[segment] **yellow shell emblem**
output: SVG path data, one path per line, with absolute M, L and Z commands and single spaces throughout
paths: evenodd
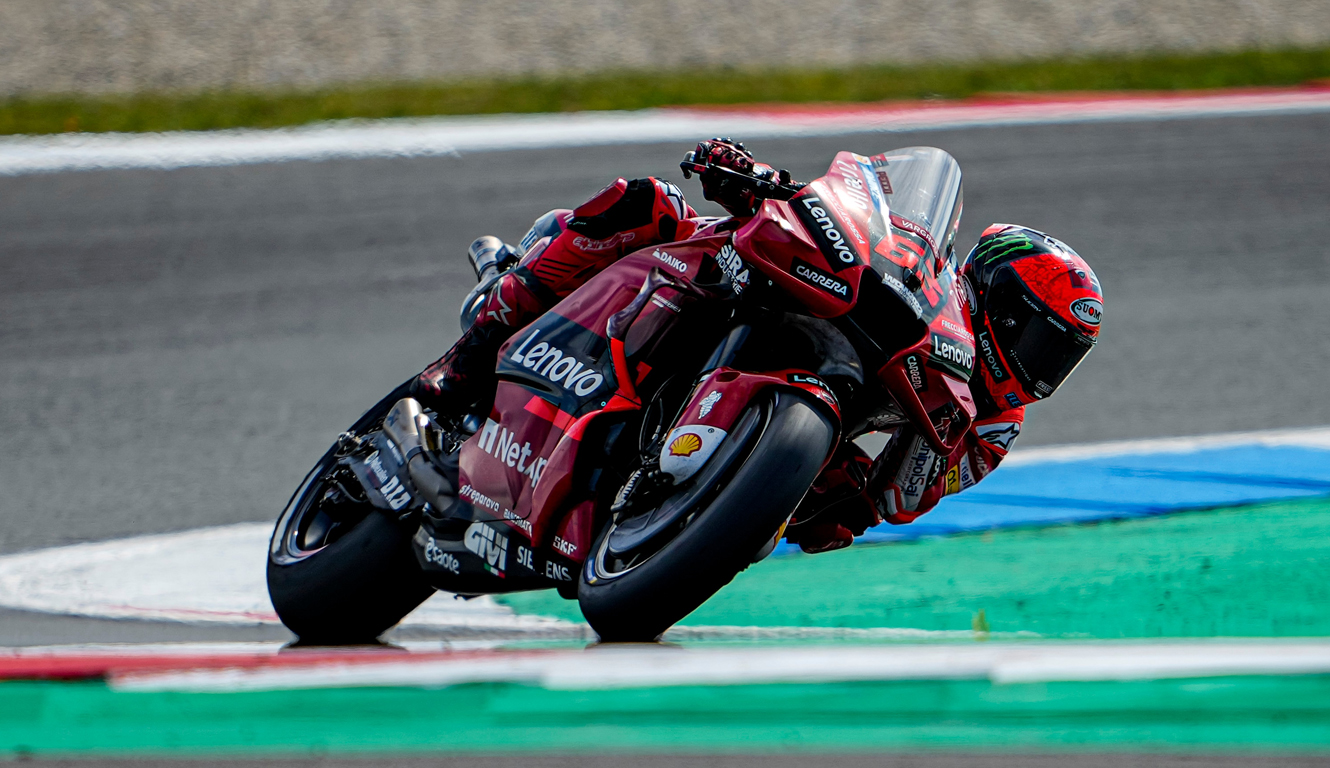
M 692 433 L 684 433 L 675 438 L 669 446 L 669 454 L 672 456 L 681 456 L 686 457 L 691 455 L 701 449 L 702 445 L 702 440 L 699 435 Z

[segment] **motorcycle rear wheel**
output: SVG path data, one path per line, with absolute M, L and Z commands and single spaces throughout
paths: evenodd
M 654 640 L 675 623 L 688 615 L 745 569 L 791 515 L 815 479 L 836 435 L 835 425 L 804 397 L 790 392 L 780 392 L 771 406 L 770 418 L 747 457 L 709 502 L 703 502 L 679 533 L 644 560 L 616 573 L 606 562 L 607 541 L 614 524 L 606 525 L 593 545 L 579 582 L 578 599 L 583 615 L 604 642 L 645 642 Z
M 344 532 L 335 537 L 328 535 L 310 543 L 302 543 L 313 520 L 335 461 L 331 451 L 321 459 L 278 520 L 270 544 L 267 568 L 267 582 L 272 603 L 282 623 L 308 645 L 339 645 L 372 643 L 433 593 L 415 559 L 410 543 L 416 524 L 399 520 L 396 515 L 363 504 L 363 516 L 354 513 L 342 523 Z M 404 384 L 367 412 L 349 431 L 361 437 L 373 430 L 392 405 L 408 393 Z

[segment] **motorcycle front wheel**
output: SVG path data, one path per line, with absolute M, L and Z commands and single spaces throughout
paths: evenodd
M 581 575 L 577 598 L 584 617 L 604 642 L 644 642 L 656 639 L 667 629 L 693 611 L 747 567 L 791 515 L 818 474 L 836 436 L 836 427 L 806 397 L 783 390 L 770 401 L 751 405 L 766 422 L 737 468 L 715 483 L 715 491 L 688 514 L 679 532 L 662 545 L 653 545 L 651 551 L 627 557 L 612 555 L 607 544 L 616 523 L 609 522 L 598 535 Z

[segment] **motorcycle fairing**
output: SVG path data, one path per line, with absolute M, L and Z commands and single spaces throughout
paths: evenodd
M 588 281 L 544 315 L 521 330 L 500 348 L 496 370 L 499 380 L 492 410 L 483 427 L 462 445 L 459 462 L 459 510 L 493 530 L 508 552 L 502 570 L 488 560 L 478 564 L 490 578 L 501 577 L 508 583 L 488 586 L 486 590 L 532 588 L 530 580 L 571 582 L 591 545 L 595 508 L 587 478 L 579 476 L 578 457 L 583 439 L 597 416 L 640 407 L 633 388 L 652 370 L 648 362 L 661 336 L 676 321 L 684 305 L 697 300 L 685 290 L 698 276 L 719 277 L 714 255 L 729 236 L 724 234 L 678 244 L 645 249 L 623 258 Z M 671 279 L 647 298 L 621 339 L 609 338 L 610 320 L 637 298 L 652 273 Z M 475 572 L 480 553 L 495 558 L 486 533 L 480 532 L 487 540 L 464 552 L 448 549 L 462 564 L 461 573 Z M 432 532 L 428 519 L 416 541 L 418 558 L 424 563 Z M 436 548 L 442 547 L 439 536 L 432 536 Z

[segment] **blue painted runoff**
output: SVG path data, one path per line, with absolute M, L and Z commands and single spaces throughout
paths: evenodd
M 1308 447 L 1253 444 L 1204 449 L 1184 453 L 1162 452 L 1096 457 L 1070 461 L 1050 461 L 999 467 L 981 483 L 961 493 L 943 499 L 936 508 L 911 525 L 880 525 L 857 539 L 858 544 L 900 541 L 1007 527 L 1047 525 L 1149 516 L 1176 512 L 1330 494 L 1330 451 Z M 774 554 L 798 551 L 797 547 L 782 542 Z

